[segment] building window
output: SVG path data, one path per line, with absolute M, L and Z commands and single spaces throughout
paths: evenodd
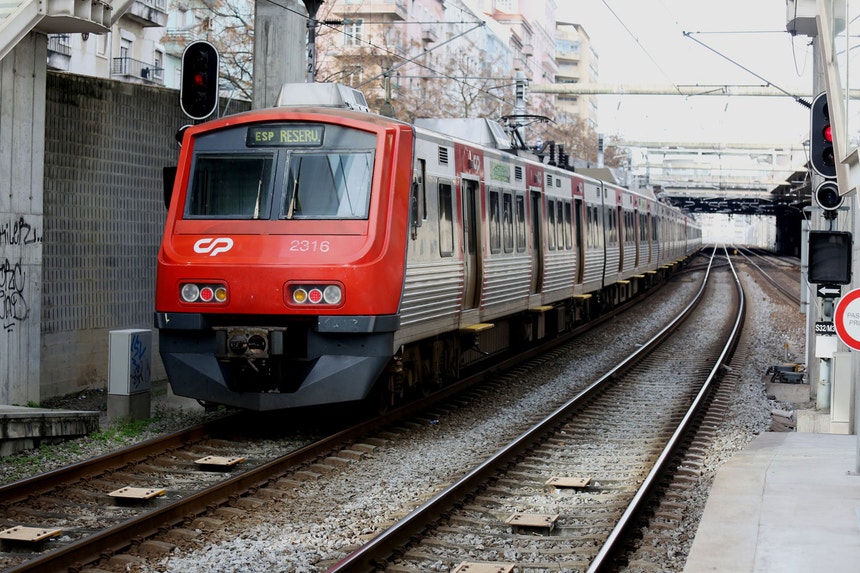
M 343 28 L 344 32 L 344 46 L 349 47 L 361 45 L 363 40 L 363 19 L 356 19 L 347 24 L 345 24 Z

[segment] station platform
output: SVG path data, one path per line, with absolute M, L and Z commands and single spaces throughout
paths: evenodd
M 860 476 L 855 476 L 857 437 L 852 435 L 776 432 L 762 434 L 719 469 L 683 573 L 794 573 L 860 571 Z
M 83 436 L 98 430 L 100 413 L 96 411 L 79 411 L 57 410 L 4 405 L 0 405 L 0 457 L 10 455 L 20 451 Z

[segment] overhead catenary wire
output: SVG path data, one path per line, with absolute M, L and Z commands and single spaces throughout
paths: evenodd
M 811 103 L 791 93 L 770 81 L 764 77 L 703 42 L 697 38 L 693 37 L 693 34 L 703 34 L 700 32 L 690 32 L 684 31 L 683 35 L 704 47 L 714 53 L 766 83 L 767 86 L 771 86 L 785 95 L 790 97 L 800 104 L 807 108 L 811 108 Z
M 645 47 L 640 40 L 638 36 L 636 36 L 609 4 L 606 0 L 602 0 L 604 5 L 634 41 L 641 49 L 663 75 L 674 85 L 676 84 Z

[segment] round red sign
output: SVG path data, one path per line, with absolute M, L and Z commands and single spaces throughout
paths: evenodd
M 835 308 L 834 317 L 835 328 L 838 336 L 842 342 L 854 350 L 860 350 L 860 289 L 854 289 L 849 292 L 840 298 Z

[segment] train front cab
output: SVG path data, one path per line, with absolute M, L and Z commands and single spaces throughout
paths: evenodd
M 161 356 L 175 394 L 252 410 L 269 410 L 362 399 L 390 360 L 398 319 L 405 256 L 413 139 L 411 127 L 374 116 L 349 112 L 315 112 L 279 109 L 248 112 L 187 129 L 158 261 L 156 314 Z M 323 201 L 326 185 L 332 186 L 331 205 Z

